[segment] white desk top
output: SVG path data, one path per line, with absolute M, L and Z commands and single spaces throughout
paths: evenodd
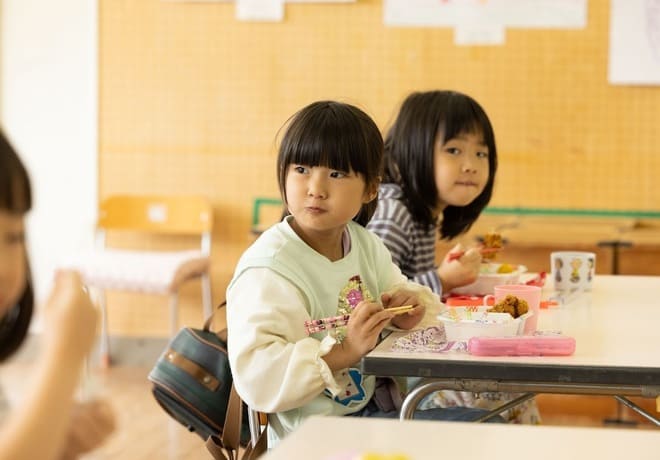
M 462 378 L 481 377 L 485 378 L 559 381 L 588 383 L 625 384 L 653 386 L 660 391 L 660 277 L 634 276 L 595 276 L 593 291 L 580 294 L 566 305 L 540 310 L 538 330 L 557 330 L 576 339 L 575 355 L 560 357 L 477 357 L 464 352 L 424 353 L 393 352 L 390 347 L 395 338 L 405 333 L 392 334 L 363 359 L 363 372 L 372 374 Z M 544 290 L 544 299 L 551 295 L 552 281 Z M 472 373 L 464 372 L 472 366 Z
M 657 460 L 660 456 L 660 432 L 647 430 L 532 426 L 528 425 L 482 424 L 429 421 L 402 421 L 387 419 L 340 417 L 311 417 L 295 432 L 290 435 L 279 445 L 262 458 L 266 460 L 359 460 L 359 455 L 367 452 L 392 455 L 396 453 L 407 455 L 406 460 L 468 459 L 509 460 L 580 460 L 596 458 L 600 460 L 620 460 L 625 457 L 637 460 Z

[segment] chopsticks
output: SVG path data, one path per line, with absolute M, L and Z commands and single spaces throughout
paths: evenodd
M 415 308 L 414 307 L 413 305 L 405 305 L 403 306 L 387 308 L 384 310 L 392 313 L 395 315 L 399 315 L 410 311 Z
M 459 259 L 464 255 L 466 251 L 460 251 L 448 254 L 447 259 L 449 261 L 451 261 Z M 494 253 L 501 250 L 503 248 L 480 248 L 479 252 L 483 255 L 485 254 L 489 254 Z
M 346 326 L 350 318 L 351 314 L 346 314 L 337 316 L 305 321 L 304 325 L 307 332 L 309 334 L 315 333 L 334 328 Z M 384 310 L 390 312 L 396 315 L 405 314 L 415 308 L 413 305 L 405 305 L 403 306 L 388 308 Z

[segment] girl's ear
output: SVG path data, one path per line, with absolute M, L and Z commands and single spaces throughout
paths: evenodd
M 368 203 L 372 201 L 377 198 L 379 185 L 381 181 L 381 177 L 379 175 L 371 184 L 367 186 L 365 192 L 364 196 L 363 203 Z

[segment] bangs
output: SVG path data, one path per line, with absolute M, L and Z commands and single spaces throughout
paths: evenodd
M 336 106 L 330 103 L 321 103 L 315 110 L 311 110 L 306 113 L 302 113 L 291 122 L 283 139 L 280 152 L 280 159 L 283 167 L 293 164 L 298 164 L 310 166 L 320 166 L 347 172 L 351 171 L 365 175 L 368 171 L 368 164 L 371 147 L 363 131 L 364 120 L 360 119 L 359 115 L 343 106 Z
M 355 128 L 355 124 L 349 123 L 344 126 L 338 123 L 328 123 L 317 126 L 307 126 L 297 139 L 296 145 L 292 145 L 286 154 L 286 164 L 298 164 L 310 166 L 320 166 L 344 172 L 352 171 L 364 174 L 368 171 L 366 161 L 368 157 L 366 144 L 355 143 L 356 135 L 361 137 L 359 130 L 354 133 L 349 132 Z
M 16 214 L 25 214 L 32 208 L 32 201 L 29 178 L 26 169 L 5 137 L 0 132 L 0 209 Z
M 494 136 L 490 122 L 481 107 L 473 103 L 469 100 L 462 98 L 458 99 L 450 100 L 450 106 L 447 112 L 447 117 L 441 125 L 439 131 L 443 133 L 444 141 L 454 138 L 462 134 L 471 134 L 480 135 L 484 144 L 490 147 L 494 144 Z

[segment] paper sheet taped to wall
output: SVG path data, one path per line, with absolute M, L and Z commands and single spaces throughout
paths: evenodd
M 609 82 L 613 84 L 636 84 L 641 85 L 660 84 L 660 0 L 613 0 L 611 4 L 610 27 Z
M 475 21 L 482 22 L 486 21 L 508 27 L 529 28 L 585 28 L 587 18 L 587 0 L 484 0 L 480 1 L 468 0 L 384 0 L 384 24 L 392 26 L 452 27 L 468 24 Z

